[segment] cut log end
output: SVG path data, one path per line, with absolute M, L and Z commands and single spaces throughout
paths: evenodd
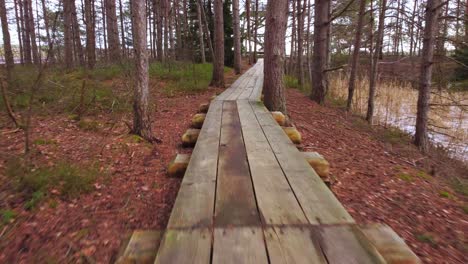
M 412 251 L 407 245 L 402 238 L 399 237 L 389 226 L 382 224 L 372 224 L 365 226 L 361 227 L 360 229 L 365 236 L 370 242 L 377 250 L 385 260 L 388 264 L 418 264 L 422 263 L 421 261 Z
M 294 127 L 283 127 L 284 132 L 285 132 L 290 139 L 294 144 L 300 144 L 302 141 L 302 137 L 299 131 Z
M 183 134 L 182 138 L 182 142 L 183 146 L 187 147 L 191 147 L 195 145 L 197 141 L 200 131 L 200 129 L 189 129 Z
M 199 113 L 201 114 L 195 114 L 192 119 L 192 127 L 197 128 L 201 128 L 203 125 L 204 121 L 206 117 L 206 114 Z
M 188 166 L 190 160 L 191 154 L 177 154 L 177 155 L 173 161 L 169 164 L 168 169 L 168 175 L 171 177 L 183 177 Z
M 330 174 L 330 165 L 326 159 L 323 156 L 316 152 L 302 152 L 302 153 L 307 161 L 320 177 L 324 179 L 328 179 Z
M 204 103 L 200 104 L 199 108 L 199 112 L 202 113 L 207 113 L 209 109 L 209 105 L 211 104 L 208 103 Z
M 125 249 L 124 253 L 120 256 L 116 262 L 118 264 L 131 264 L 136 263 L 147 264 L 154 263 L 163 233 L 160 231 L 138 230 L 134 231 Z
M 286 126 L 286 117 L 283 113 L 278 111 L 273 111 L 275 112 L 271 112 L 272 115 L 276 122 L 281 126 Z

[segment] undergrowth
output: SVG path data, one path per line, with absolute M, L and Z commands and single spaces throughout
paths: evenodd
M 6 164 L 5 174 L 9 177 L 15 189 L 24 197 L 25 201 L 24 205 L 25 209 L 32 209 L 38 205 L 46 197 L 52 195 L 57 195 L 63 199 L 71 199 L 75 198 L 81 194 L 92 190 L 93 184 L 102 173 L 97 165 L 89 166 L 82 166 L 63 161 L 51 166 L 39 166 L 27 165 L 22 159 L 16 158 L 8 161 Z

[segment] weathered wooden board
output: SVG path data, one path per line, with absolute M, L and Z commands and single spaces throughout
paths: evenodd
M 199 137 L 183 180 L 168 223 L 168 228 L 202 227 L 211 226 L 214 207 L 219 145 L 222 109 L 222 101 L 213 101 L 207 114 L 206 120 L 201 130 Z
M 257 76 L 257 80 L 253 90 L 250 96 L 249 100 L 254 101 L 260 101 L 261 99 L 262 92 L 264 79 L 263 64 L 263 58 L 262 60 L 258 60 L 257 64 L 259 67 L 259 69 L 256 74 Z
M 368 263 L 370 264 L 385 263 L 385 261 L 377 251 L 362 234 L 355 225 L 344 225 L 342 226 L 335 226 L 321 227 L 319 233 L 319 239 L 322 250 L 330 264 L 364 264 Z
M 314 237 L 313 230 L 309 227 L 270 227 L 265 229 L 265 240 L 267 245 L 270 261 L 270 263 L 275 264 L 289 263 L 306 264 L 312 263 L 317 264 L 323 263 L 326 264 L 327 262 L 322 254 L 320 247 Z
M 250 102 L 253 108 L 257 118 L 273 150 L 278 161 L 288 180 L 310 223 L 317 224 L 328 224 L 355 223 L 352 218 L 333 194 L 307 162 L 274 119 L 269 111 L 262 105 L 258 103 Z
M 276 225 L 285 224 L 303 224 L 307 223 L 305 216 L 290 187 L 262 130 L 256 119 L 251 106 L 248 101 L 237 101 L 240 120 L 248 159 L 255 192 L 260 213 L 264 223 Z
M 260 220 L 256 204 L 247 158 L 246 152 L 242 136 L 241 126 L 237 109 L 237 104 L 233 101 L 225 101 L 223 108 L 219 157 L 215 211 L 215 226 L 219 226 L 223 227 L 235 225 L 260 225 Z
M 187 229 L 183 230 L 168 230 L 165 234 L 157 255 L 155 263 L 158 264 L 187 263 L 206 264 L 210 263 L 212 236 L 211 230 L 207 229 Z
M 226 102 L 228 100 L 237 100 L 237 99 L 247 86 L 253 77 L 252 76 L 252 67 L 250 70 L 245 73 L 246 77 L 235 89 L 229 96 L 225 98 Z
M 261 227 L 236 227 L 234 228 L 215 228 L 214 235 L 213 258 L 212 264 L 227 264 L 250 263 L 255 264 L 268 263 L 268 259 Z

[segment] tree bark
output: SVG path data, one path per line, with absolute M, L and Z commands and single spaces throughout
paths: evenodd
M 245 0 L 246 17 L 247 23 L 247 36 L 246 34 L 248 49 L 248 61 L 249 65 L 252 64 L 252 60 L 251 53 L 252 52 L 251 45 L 251 28 L 250 21 L 251 23 L 250 14 L 251 9 L 250 6 L 250 0 Z M 239 0 L 235 0 L 237 1 Z
M 372 67 L 370 77 L 369 86 L 369 90 L 368 107 L 366 115 L 366 119 L 371 125 L 373 120 L 374 106 L 374 101 L 376 86 L 378 70 L 378 61 L 382 54 L 382 36 L 384 32 L 384 25 L 387 0 L 381 0 L 381 1 L 378 30 L 377 32 L 375 49 L 374 56 L 372 63 Z
M 6 68 L 7 72 L 7 77 L 8 83 L 11 79 L 11 70 L 13 69 L 14 65 L 14 61 L 12 49 L 10 39 L 10 35 L 8 27 L 8 21 L 5 3 L 5 0 L 0 0 L 0 17 L 2 29 L 4 49 L 5 59 Z
M 49 59 L 51 63 L 54 63 L 55 61 L 55 55 L 54 53 L 52 40 L 50 36 L 49 25 L 49 20 L 47 14 L 47 10 L 45 0 L 40 1 L 42 2 L 43 16 L 46 34 L 47 41 L 50 54 L 50 58 Z
M 81 43 L 80 30 L 78 22 L 76 7 L 76 6 L 74 1 L 70 1 L 71 15 L 72 21 L 73 37 L 75 46 L 76 56 L 81 66 L 85 66 L 85 63 L 82 44 Z
M 439 14 L 441 0 L 428 0 L 426 6 L 424 35 L 420 76 L 417 110 L 416 125 L 415 140 L 414 142 L 419 148 L 423 152 L 427 151 L 429 142 L 427 129 L 428 123 L 429 104 L 430 98 L 434 52 L 434 45 L 436 41 L 436 35 L 438 25 L 437 21 Z
M 201 8 L 202 22 L 204 26 L 205 33 L 211 57 L 214 62 L 214 56 L 215 58 L 214 52 L 211 34 L 209 27 L 207 17 L 206 19 L 205 9 L 202 3 L 202 0 L 198 0 L 198 4 Z
M 34 17 L 32 7 L 32 0 L 26 0 L 25 3 L 26 13 L 28 13 L 28 18 L 26 21 L 28 25 L 29 30 L 28 30 L 31 46 L 31 48 L 33 59 L 34 64 L 40 64 L 40 60 L 36 40 L 35 28 L 34 23 Z
M 233 6 L 233 16 L 234 22 L 233 20 L 234 40 L 234 69 L 236 74 L 240 74 L 241 72 L 241 46 L 240 29 L 240 25 L 239 4 L 239 0 L 233 0 L 232 4 Z M 250 53 L 249 56 L 250 58 Z
M 85 0 L 85 12 L 86 34 L 86 46 L 87 60 L 87 64 L 90 69 L 93 69 L 95 65 L 96 61 L 96 57 L 95 34 L 95 19 L 93 11 L 94 1 L 95 0 Z
M 280 111 L 287 114 L 284 84 L 283 82 L 285 51 L 285 38 L 287 25 L 288 11 L 288 0 L 269 0 L 267 4 L 266 18 L 265 39 L 264 78 L 264 98 L 265 106 L 271 111 Z
M 116 4 L 115 0 L 105 0 L 106 13 L 107 31 L 107 35 L 109 50 L 110 60 L 115 62 L 120 60 L 121 52 L 120 53 L 118 26 L 116 12 Z
M 19 46 L 20 63 L 23 64 L 24 64 L 24 53 L 23 49 L 22 34 L 19 32 L 24 32 L 24 31 L 21 25 L 22 25 L 21 23 L 22 17 L 19 16 L 18 8 L 18 0 L 14 0 L 15 17 L 16 19 L 18 40 Z M 20 3 L 22 1 L 20 0 L 19 0 Z
M 133 35 L 135 63 L 135 74 L 134 103 L 134 109 L 133 128 L 132 133 L 136 134 L 150 141 L 154 140 L 151 128 L 151 122 L 149 110 L 148 66 L 148 61 L 146 37 L 146 25 L 145 2 L 137 0 L 131 3 L 133 22 Z
M 257 61 L 257 42 L 258 32 L 258 28 L 259 20 L 258 22 L 259 17 L 258 16 L 259 9 L 259 5 L 258 1 L 260 0 L 255 0 L 255 24 L 254 41 L 254 48 L 253 63 L 256 63 Z
M 355 88 L 355 83 L 357 72 L 358 63 L 361 44 L 361 40 L 363 25 L 366 2 L 366 0 L 360 0 L 359 12 L 358 17 L 358 21 L 356 31 L 354 47 L 352 60 L 351 65 L 351 70 L 349 80 L 348 93 L 347 106 L 346 110 L 349 111 L 351 110 L 352 101 Z
M 297 20 L 298 24 L 297 31 L 297 40 L 298 52 L 297 65 L 298 83 L 300 87 L 302 87 L 304 83 L 304 78 L 303 57 L 303 45 L 304 39 L 303 41 L 304 27 L 304 16 L 306 9 L 306 5 L 307 1 L 305 0 L 297 0 L 297 4 L 298 16 Z M 304 1 L 302 8 L 301 6 L 301 1 Z
M 126 51 L 125 34 L 124 20 L 124 16 L 123 9 L 122 0 L 119 0 L 119 16 L 120 20 L 121 36 L 122 53 L 122 57 L 125 58 L 126 56 Z
M 157 53 L 157 60 L 161 62 L 162 62 L 164 58 L 163 51 L 163 18 L 162 5 L 161 1 L 165 1 L 163 0 L 154 0 L 153 3 L 155 9 L 157 13 L 157 18 L 156 16 L 157 22 L 157 30 L 156 28 L 157 34 L 157 40 L 156 44 L 157 48 L 156 47 Z
M 72 36 L 72 26 L 71 9 L 70 4 L 71 6 L 71 1 L 63 1 L 63 5 L 64 29 L 64 48 L 65 52 L 64 56 L 65 64 L 66 68 L 69 69 L 73 68 L 73 48 L 72 43 L 73 45 Z
M 214 49 L 213 72 L 211 85 L 217 87 L 224 87 L 224 31 L 223 8 L 223 0 L 215 0 L 214 3 Z
M 198 30 L 200 49 L 201 61 L 202 63 L 206 63 L 205 49 L 203 31 L 203 26 L 201 10 L 204 7 L 200 6 L 198 0 L 196 4 L 197 10 L 198 29 Z
M 329 0 L 316 0 L 314 13 L 315 17 L 314 26 L 314 42 L 313 51 L 312 74 L 312 91 L 310 98 L 320 104 L 324 104 L 327 89 L 325 68 L 327 64 L 328 52 L 327 35 L 329 24 Z

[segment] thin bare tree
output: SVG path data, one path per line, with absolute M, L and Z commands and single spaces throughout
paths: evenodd
M 211 85 L 217 87 L 224 87 L 224 55 L 225 57 L 224 50 L 224 35 L 223 4 L 223 0 L 214 0 L 214 49 L 213 72 Z

